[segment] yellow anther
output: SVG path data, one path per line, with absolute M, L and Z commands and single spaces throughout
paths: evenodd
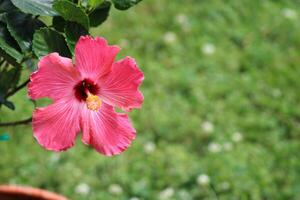
M 87 95 L 88 95 L 86 99 L 86 104 L 88 109 L 95 111 L 98 111 L 100 108 L 102 104 L 102 103 L 99 97 L 88 92 Z

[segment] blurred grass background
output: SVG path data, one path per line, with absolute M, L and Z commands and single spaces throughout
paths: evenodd
M 163 199 L 187 200 L 194 199 L 300 199 L 300 162 L 299 158 L 300 138 L 300 3 L 295 0 L 229 0 L 223 1 L 175 0 L 169 1 L 145 0 L 125 13 L 113 9 L 110 17 L 100 28 L 93 30 L 92 34 L 104 36 L 112 44 L 118 44 L 123 48 L 118 58 L 129 55 L 135 58 L 145 74 L 145 80 L 141 88 L 146 98 L 142 109 L 133 111 L 130 115 L 138 132 L 137 138 L 125 153 L 111 158 L 104 157 L 92 149 L 82 144 L 79 137 L 74 148 L 60 154 L 43 150 L 32 136 L 31 126 L 1 127 L 0 133 L 8 133 L 12 137 L 8 142 L 0 142 L 0 183 L 21 184 L 44 188 L 63 194 L 71 199 L 128 199 L 132 200 Z M 17 106 L 16 113 L 2 107 L 0 111 L 1 122 L 22 119 L 30 116 L 33 108 L 32 104 L 26 100 L 26 89 L 11 98 Z

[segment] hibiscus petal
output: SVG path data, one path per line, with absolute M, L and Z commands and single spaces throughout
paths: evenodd
M 138 67 L 134 59 L 127 56 L 126 58 L 117 62 L 113 64 L 111 72 L 102 80 L 100 78 L 100 97 L 105 101 L 111 105 L 119 107 L 125 111 L 129 111 L 133 108 L 140 108 L 144 98 L 142 94 L 138 89 L 144 78 L 144 75 Z
M 68 148 L 72 147 L 77 134 L 80 130 L 80 125 L 79 121 L 80 117 L 80 109 L 82 108 L 82 104 L 75 100 L 71 101 L 60 100 L 52 104 L 47 107 L 43 108 L 38 108 L 34 111 L 33 116 L 33 128 L 34 136 L 37 140 L 40 145 L 49 150 L 59 151 L 68 149 Z
M 59 56 L 58 53 L 52 53 L 46 56 L 45 56 L 39 61 L 38 66 L 38 70 L 30 75 L 30 82 L 28 88 L 28 95 L 33 99 L 35 99 L 44 97 L 48 97 L 54 100 L 57 100 L 67 96 L 74 95 L 74 91 L 73 89 L 75 85 L 80 79 L 80 75 L 76 68 L 73 65 L 71 59 Z
M 132 126 L 126 114 L 120 114 L 115 112 L 112 106 L 111 106 L 103 102 L 101 109 L 97 112 L 86 109 L 83 109 L 81 121 L 81 125 L 83 133 L 82 140 L 85 144 L 89 144 L 93 146 L 97 151 L 107 156 L 119 154 L 128 148 L 128 147 L 135 138 L 136 132 Z
M 89 36 L 81 36 L 75 47 L 75 58 L 76 66 L 81 73 L 84 78 L 88 78 L 94 80 L 96 80 L 101 77 L 107 74 L 111 70 L 111 66 L 120 48 L 116 46 L 109 46 L 104 38 L 98 37 L 94 39 Z

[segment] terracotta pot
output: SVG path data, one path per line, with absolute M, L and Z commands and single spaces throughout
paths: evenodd
M 67 198 L 45 190 L 34 188 L 24 186 L 8 185 L 0 185 L 0 200 L 67 200 Z

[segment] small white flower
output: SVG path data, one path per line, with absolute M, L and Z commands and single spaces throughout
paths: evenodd
M 110 185 L 108 189 L 111 194 L 119 195 L 120 194 L 124 191 L 123 190 L 121 186 L 117 184 L 114 184 Z
M 212 144 L 211 142 L 208 146 L 208 150 L 213 153 L 217 153 L 221 151 L 221 145 L 217 143 L 212 142 Z
M 88 184 L 84 183 L 81 183 L 77 185 L 75 189 L 75 192 L 79 194 L 86 195 L 88 195 L 90 192 L 90 186 Z
M 128 200 L 139 200 L 139 198 L 137 197 L 132 197 Z
M 203 122 L 201 126 L 203 131 L 208 134 L 213 132 L 214 128 L 214 126 L 211 122 L 207 121 Z
M 165 189 L 159 193 L 159 199 L 163 200 L 168 199 L 170 199 L 174 194 L 174 189 L 171 187 L 169 187 Z
M 174 43 L 177 39 L 177 37 L 175 33 L 173 32 L 167 32 L 163 37 L 163 39 L 165 43 L 170 44 Z
M 147 142 L 144 146 L 144 148 L 145 152 L 149 154 L 155 151 L 156 147 L 155 143 L 151 142 Z
M 224 150 L 228 151 L 232 150 L 233 146 L 231 142 L 227 142 L 223 144 L 223 146 Z
M 202 47 L 202 53 L 206 55 L 211 55 L 215 53 L 215 45 L 211 43 L 205 43 Z
M 198 176 L 197 179 L 197 184 L 201 186 L 205 186 L 209 184 L 210 183 L 210 179 L 208 175 L 204 174 L 202 174 Z
M 192 199 L 191 195 L 188 191 L 184 190 L 180 190 L 178 193 L 179 198 L 182 200 L 191 200 Z
M 239 142 L 242 141 L 243 137 L 241 133 L 239 132 L 235 132 L 232 136 L 232 140 L 235 142 Z
M 228 190 L 230 188 L 230 184 L 229 183 L 225 181 L 226 182 L 222 182 L 221 184 L 221 188 L 224 190 Z
M 188 19 L 186 15 L 181 13 L 177 15 L 176 18 L 175 17 L 177 23 L 183 25 L 185 25 L 187 23 Z
M 180 13 L 182 14 L 178 14 L 175 18 L 176 23 L 178 23 L 181 27 L 183 31 L 188 32 L 190 31 L 190 25 L 188 19 L 188 17 L 184 14 Z
M 282 93 L 280 89 L 274 89 L 273 88 L 272 93 L 275 98 L 281 97 L 279 96 L 282 96 Z
M 282 11 L 283 16 L 288 19 L 296 19 L 297 17 L 297 12 L 295 10 L 288 8 L 284 8 Z

